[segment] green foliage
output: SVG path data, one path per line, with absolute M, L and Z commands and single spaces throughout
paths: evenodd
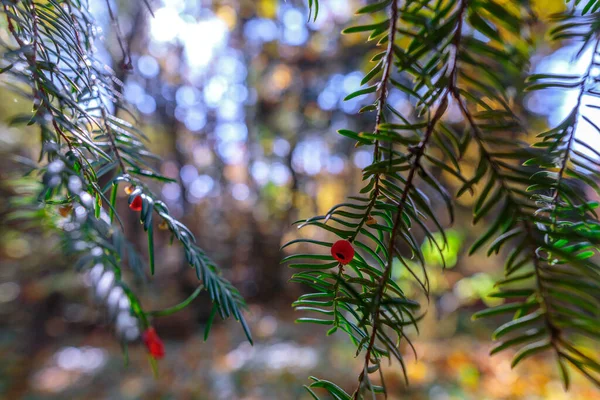
M 570 11 L 554 16 L 550 37 L 556 41 L 568 40 L 580 43 L 579 58 L 591 47 L 593 55 L 585 75 L 526 74 L 534 44 L 528 36 L 535 18 L 528 1 L 460 0 L 386 0 L 366 5 L 356 12 L 361 24 L 344 29 L 343 34 L 360 35 L 373 46 L 371 65 L 362 82 L 363 86 L 345 99 L 366 98 L 372 102 L 360 111 L 372 115 L 373 125 L 368 133 L 339 129 L 339 134 L 373 150 L 373 162 L 363 169 L 363 189 L 323 215 L 299 221 L 299 228 L 312 226 L 327 234 L 325 241 L 301 237 L 283 246 L 310 245 L 323 251 L 288 255 L 284 260 L 295 272 L 290 280 L 312 289 L 292 304 L 296 310 L 311 313 L 297 321 L 326 326 L 328 336 L 342 330 L 350 339 L 364 363 L 352 394 L 329 381 L 313 378 L 306 390 L 315 400 L 323 390 L 336 399 L 361 399 L 387 393 L 382 368 L 386 359 L 398 362 L 407 380 L 404 351 L 424 312 L 418 301 L 407 297 L 394 277 L 408 276 L 429 295 L 428 268 L 433 264 L 454 266 L 461 240 L 445 228 L 454 222 L 455 197 L 474 194 L 473 223 L 487 225 L 481 237 L 470 245 L 469 254 L 505 255 L 505 276 L 490 297 L 505 301 L 476 313 L 473 318 L 505 318 L 492 335 L 499 342 L 491 354 L 514 349 L 513 366 L 541 352 L 553 352 L 566 387 L 573 368 L 600 386 L 600 361 L 586 350 L 590 342 L 597 347 L 600 337 L 600 267 L 596 261 L 600 230 L 595 202 L 588 200 L 587 191 L 600 192 L 600 150 L 574 136 L 581 123 L 600 132 L 592 114 L 599 106 L 586 105 L 584 99 L 597 96 L 600 20 L 600 1 L 574 1 Z M 0 72 L 9 78 L 3 82 L 34 105 L 31 114 L 16 116 L 11 122 L 39 127 L 41 144 L 40 164 L 31 172 L 42 180 L 37 199 L 40 208 L 73 209 L 62 226 L 64 249 L 78 259 L 76 269 L 87 270 L 96 292 L 118 316 L 126 312 L 136 323 L 120 333 L 124 340 L 150 325 L 148 318 L 179 312 L 205 288 L 214 302 L 205 337 L 217 315 L 239 319 L 250 341 L 250 334 L 243 317 L 244 302 L 237 290 L 219 274 L 219 269 L 197 245 L 195 237 L 150 190 L 149 181 L 170 181 L 153 168 L 156 158 L 146 147 L 144 134 L 118 115 L 129 112 L 121 100 L 121 83 L 110 69 L 96 60 L 93 50 L 95 27 L 85 3 L 75 0 L 2 2 L 12 44 L 5 45 Z M 148 239 L 148 263 L 151 275 L 159 262 L 154 256 L 154 228 L 159 220 L 178 242 L 202 284 L 187 300 L 167 310 L 147 312 L 120 276 L 124 261 L 139 274 L 145 263 L 122 234 L 116 204 L 119 184 L 130 188 L 129 205 L 141 199 L 140 221 Z M 538 135 L 534 146 L 529 145 L 526 118 L 509 86 L 519 92 L 553 89 L 578 91 L 578 100 L 570 115 L 558 125 Z M 329 250 L 339 238 L 350 242 L 356 252 L 349 264 L 338 263 Z M 407 116 L 387 101 L 393 91 L 406 97 L 415 109 Z M 470 177 L 463 173 L 466 154 L 476 154 L 476 167 Z M 461 185 L 455 193 L 445 187 L 439 174 L 450 176 Z M 318 0 L 309 0 L 310 18 L 318 18 Z M 117 307 L 111 304 L 111 293 L 119 294 Z M 445 215 L 438 214 L 436 204 L 444 205 Z M 398 267 L 409 273 L 397 274 Z
M 18 2 L 3 1 L 3 13 L 13 42 L 4 45 L 2 63 L 3 82 L 33 104 L 32 114 L 13 117 L 12 124 L 34 125 L 39 128 L 41 144 L 40 165 L 32 173 L 41 176 L 42 187 L 37 198 L 37 206 L 60 208 L 68 213 L 62 225 L 64 248 L 77 258 L 76 269 L 88 271 L 96 294 L 111 308 L 118 294 L 127 297 L 125 317 L 133 317 L 129 334 L 120 333 L 123 339 L 132 340 L 139 336 L 139 331 L 148 328 L 150 316 L 168 315 L 188 304 L 195 296 L 175 308 L 151 313 L 144 311 L 133 291 L 121 280 L 121 269 L 126 258 L 132 270 L 140 273 L 143 263 L 132 245 L 124 239 L 120 226 L 113 224 L 121 221 L 116 211 L 117 188 L 120 183 L 126 183 L 132 190 L 129 203 L 139 196 L 143 200 L 139 219 L 148 238 L 148 258 L 151 275 L 159 262 L 154 256 L 154 228 L 160 220 L 183 247 L 187 261 L 194 268 L 202 284 L 198 290 L 206 289 L 214 304 L 214 309 L 223 318 L 231 316 L 240 321 L 249 341 L 251 337 L 242 313 L 245 304 L 238 291 L 222 277 L 215 263 L 197 246 L 195 236 L 184 224 L 172 217 L 166 205 L 156 198 L 144 182 L 150 180 L 164 182 L 173 181 L 163 176 L 153 167 L 158 158 L 146 148 L 147 137 L 132 124 L 118 117 L 117 113 L 129 113 L 120 93 L 122 85 L 110 68 L 99 61 L 94 54 L 95 23 L 85 2 L 74 0 L 50 0 L 42 2 L 26 0 Z
M 512 365 L 541 352 L 554 351 L 566 387 L 569 381 L 567 363 L 599 385 L 600 362 L 586 353 L 585 336 L 598 345 L 600 322 L 596 289 L 600 283 L 599 267 L 594 260 L 599 230 L 595 203 L 587 201 L 581 183 L 597 191 L 599 162 L 588 154 L 600 155 L 596 149 L 573 136 L 578 123 L 587 122 L 597 129 L 597 125 L 581 111 L 583 95 L 597 96 L 594 58 L 585 76 L 532 75 L 524 79 L 532 47 L 526 33 L 530 25 L 528 2 L 510 1 L 501 5 L 491 0 L 381 2 L 367 6 L 357 13 L 371 16 L 363 24 L 345 29 L 342 33 L 366 35 L 380 49 L 372 59 L 373 67 L 362 82 L 366 87 L 346 96 L 346 100 L 375 93 L 373 104 L 362 109 L 374 113 L 374 131 L 358 133 L 343 129 L 338 132 L 362 145 L 373 145 L 373 162 L 363 170 L 364 186 L 359 197 L 351 197 L 347 203 L 336 205 L 325 215 L 304 220 L 299 227 L 313 225 L 353 244 L 357 254 L 348 265 L 338 264 L 329 254 L 294 254 L 286 258 L 292 268 L 302 269 L 291 280 L 314 289 L 294 303 L 295 309 L 319 313 L 320 318 L 303 318 L 299 321 L 330 325 L 329 335 L 340 329 L 348 334 L 365 361 L 356 388 L 351 395 L 330 382 L 317 379 L 307 389 L 317 399 L 316 388 L 323 389 L 336 399 L 360 399 L 367 393 L 386 393 L 381 367 L 383 359 L 396 359 L 405 373 L 404 357 L 398 347 L 404 340 L 411 346 L 407 328 L 417 328 L 419 304 L 405 296 L 392 278 L 392 265 L 423 270 L 410 273 L 428 295 L 427 271 L 433 255 L 450 256 L 456 251 L 443 231 L 447 223 L 433 208 L 437 202 L 445 205 L 450 225 L 453 220 L 454 198 L 434 174 L 437 168 L 463 182 L 455 196 L 474 193 L 473 224 L 486 222 L 486 231 L 470 248 L 469 254 L 485 250 L 488 256 L 506 252 L 505 279 L 497 283 L 498 289 L 491 296 L 506 303 L 476 313 L 474 318 L 512 315 L 512 320 L 499 327 L 492 337 L 501 341 L 492 354 L 511 348 L 517 349 Z M 518 138 L 528 136 L 510 93 L 505 88 L 510 86 L 530 90 L 553 88 L 579 88 L 579 101 L 570 116 L 557 127 L 539 135 L 540 141 L 533 146 Z M 583 10 L 556 16 L 557 26 L 551 33 L 554 39 L 577 39 L 583 42 L 579 56 L 587 46 L 597 46 L 598 19 L 596 2 L 590 1 Z M 387 102 L 390 91 L 401 91 L 415 106 L 414 114 L 404 115 Z M 471 149 L 479 156 L 474 175 L 467 178 L 461 171 L 464 154 Z M 304 242 L 328 249 L 333 243 L 300 238 L 287 245 Z M 460 113 L 462 124 L 446 122 L 448 112 Z M 419 236 L 424 237 L 428 245 L 421 248 Z

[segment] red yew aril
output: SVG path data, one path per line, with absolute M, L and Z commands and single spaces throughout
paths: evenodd
M 339 240 L 335 243 L 334 243 L 331 249 L 331 253 L 334 258 L 343 265 L 350 263 L 354 256 L 355 251 L 352 245 L 349 241 L 345 240 Z
M 141 211 L 142 209 L 142 202 L 143 204 L 142 197 L 139 195 L 135 197 L 129 206 L 130 209 L 134 211 Z
M 143 332 L 142 336 L 142 340 L 146 346 L 151 356 L 156 359 L 159 359 L 163 358 L 165 354 L 164 345 L 162 341 L 158 335 L 153 327 L 149 327 L 146 331 Z

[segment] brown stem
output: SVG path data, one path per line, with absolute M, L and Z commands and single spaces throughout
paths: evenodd
M 592 54 L 592 58 L 584 76 L 582 78 L 580 85 L 580 89 L 575 107 L 573 107 L 576 113 L 573 125 L 570 132 L 561 166 L 560 170 L 559 170 L 555 189 L 552 197 L 551 204 L 552 214 L 551 212 L 552 230 L 555 230 L 556 218 L 556 209 L 560 194 L 560 185 L 564 176 L 570 156 L 572 146 L 574 142 L 575 134 L 577 128 L 579 116 L 579 109 L 581 105 L 581 102 L 586 91 L 586 84 L 594 66 L 594 58 L 599 51 L 600 43 L 600 38 L 597 38 Z
M 364 367 L 359 377 L 359 381 L 358 386 L 353 395 L 353 400 L 358 400 L 362 384 L 365 377 L 365 372 L 368 368 L 378 331 L 379 323 L 380 303 L 392 270 L 394 249 L 394 244 L 397 238 L 401 224 L 402 215 L 405 209 L 410 191 L 414 186 L 414 181 L 417 171 L 421 168 L 420 161 L 425 152 L 426 147 L 434 131 L 435 127 L 444 115 L 448 105 L 448 97 L 454 91 L 458 69 L 458 55 L 462 34 L 461 34 L 464 15 L 467 8 L 467 0 L 462 0 L 459 4 L 457 25 L 454 32 L 454 36 L 452 42 L 452 52 L 449 67 L 446 72 L 448 79 L 448 85 L 443 89 L 439 99 L 440 102 L 433 116 L 428 123 L 425 134 L 422 139 L 416 147 L 412 149 L 412 155 L 414 158 L 405 183 L 401 198 L 397 207 L 396 215 L 389 241 L 388 248 L 388 258 L 386 267 L 379 281 L 373 308 L 373 326 L 368 346 L 366 350 L 365 357 Z
M 41 109 L 47 107 L 44 103 L 44 99 L 49 99 L 49 95 L 42 86 L 38 84 L 40 78 L 37 67 L 38 28 L 35 4 L 31 1 L 32 21 L 32 30 L 33 34 L 32 41 L 32 50 L 31 54 L 24 53 L 26 59 L 31 69 L 33 85 L 32 91 L 33 91 L 34 100 L 39 103 L 35 105 Z M 4 3 L 4 9 L 9 30 L 9 31 L 17 43 L 22 49 L 26 44 L 22 39 L 17 32 L 10 16 L 10 12 L 8 4 Z M 74 150 L 70 140 L 60 128 L 53 114 L 51 112 L 52 124 L 58 136 L 62 137 L 67 144 L 70 150 Z
M 501 189 L 506 195 L 507 201 L 515 205 L 516 212 L 520 217 L 528 242 L 531 243 L 531 249 L 537 286 L 540 294 L 542 307 L 544 308 L 544 320 L 550 335 L 552 347 L 559 353 L 557 342 L 560 331 L 552 321 L 548 312 L 550 308 L 550 302 L 548 301 L 546 291 L 541 274 L 542 267 L 540 258 L 537 252 L 537 242 L 533 228 L 528 220 L 529 215 L 518 206 L 518 202 L 514 197 L 513 192 L 502 177 L 501 168 L 485 147 L 482 133 L 457 90 L 454 90 L 453 96 L 458 104 L 459 108 L 471 127 L 471 133 L 478 145 L 481 153 L 486 159 L 491 167 L 493 177 L 498 183 Z
M 114 14 L 112 8 L 110 4 L 110 0 L 106 0 L 106 6 L 109 13 L 109 17 L 114 28 L 116 33 L 118 43 L 120 47 L 122 53 L 123 59 L 121 63 L 121 68 L 126 70 L 130 70 L 133 68 L 132 63 L 130 51 L 129 47 L 125 39 L 123 34 L 118 20 Z
M 380 131 L 379 127 L 384 117 L 384 111 L 388 93 L 388 88 L 391 72 L 391 67 L 393 63 L 393 48 L 397 31 L 398 9 L 398 0 L 394 0 L 391 5 L 390 14 L 390 27 L 388 35 L 388 45 L 385 52 L 383 72 L 378 89 L 379 93 L 376 101 L 377 105 L 374 131 L 377 135 Z M 374 178 L 375 180 L 370 202 L 362 218 L 353 234 L 348 240 L 353 243 L 363 226 L 367 221 L 379 195 L 380 178 L 378 173 Z M 373 156 L 373 161 L 378 161 L 380 157 L 380 144 L 379 140 L 375 140 Z
M 380 309 L 380 304 L 385 288 L 390 276 L 393 262 L 394 246 L 401 223 L 402 214 L 403 214 L 409 193 L 413 186 L 413 182 L 417 172 L 420 168 L 420 160 L 430 139 L 436 125 L 443 115 L 446 109 L 447 101 L 447 92 L 442 100 L 445 104 L 439 106 L 434 116 L 429 122 L 426 133 L 414 152 L 415 156 L 405 184 L 403 192 L 397 208 L 396 215 L 389 241 L 388 248 L 388 258 L 386 267 L 383 274 L 380 278 L 374 303 L 373 320 L 373 326 L 368 346 L 366 351 L 364 367 L 359 377 L 359 385 L 354 394 L 354 399 L 358 399 L 361 385 L 365 375 L 365 371 L 369 365 L 371 356 L 378 330 L 378 324 Z
M 397 30 L 396 31 L 398 16 L 398 5 L 397 0 L 394 0 L 391 5 L 390 12 L 390 29 L 388 35 L 388 44 L 384 60 L 383 73 L 379 83 L 376 114 L 374 131 L 377 135 L 381 129 L 379 127 L 384 117 L 384 110 L 388 93 L 388 88 L 391 72 L 391 66 L 393 63 L 393 48 Z M 370 216 L 372 210 L 376 203 L 380 190 L 380 178 L 378 173 L 374 178 L 374 187 L 371 193 L 371 198 L 363 216 L 357 226 L 354 232 L 347 240 L 352 243 L 356 239 L 362 228 Z M 375 140 L 373 156 L 373 160 L 376 161 L 380 158 L 380 144 L 379 140 Z M 338 269 L 338 273 L 335 288 L 336 295 L 339 287 L 339 283 L 342 278 L 343 270 L 343 266 L 340 262 Z M 334 312 L 337 308 L 337 302 L 334 295 Z

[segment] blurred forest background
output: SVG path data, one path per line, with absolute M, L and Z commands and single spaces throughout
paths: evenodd
M 255 347 L 250 346 L 236 322 L 218 323 L 205 343 L 202 329 L 211 308 L 203 296 L 178 314 L 156 320 L 156 329 L 166 343 L 166 358 L 159 363 L 159 377 L 154 378 L 144 350 L 138 343 L 129 347 L 129 365 L 125 366 L 122 351 L 101 308 L 97 307 L 68 259 L 62 256 L 57 236 L 37 226 L 13 222 L 2 223 L 0 233 L 0 399 L 309 399 L 302 387 L 312 373 L 352 389 L 360 362 L 352 357 L 352 346 L 345 335 L 325 336 L 325 328 L 295 324 L 290 304 L 304 288 L 287 283 L 292 271 L 280 264 L 282 244 L 300 234 L 319 239 L 312 230 L 296 231 L 293 221 L 324 212 L 361 188 L 360 168 L 370 163 L 372 154 L 335 132 L 339 129 L 368 130 L 372 122 L 356 113 L 373 98 L 341 100 L 360 85 L 370 57 L 361 35 L 339 35 L 363 0 L 322 0 L 317 21 L 308 23 L 307 5 L 297 0 L 152 0 L 153 17 L 142 1 L 110 1 L 119 25 L 110 19 L 106 1 L 89 0 L 105 42 L 98 42 L 98 52 L 125 83 L 123 96 L 136 107 L 140 126 L 151 139 L 150 149 L 162 156 L 160 171 L 178 181 L 154 187 L 177 216 L 195 231 L 201 247 L 216 260 L 249 303 L 248 319 L 255 337 Z M 471 227 L 470 196 L 460 197 L 456 228 L 449 231 L 448 268 L 443 272 L 439 254 L 425 248 L 433 292 L 418 336 L 412 335 L 419 357 L 407 363 L 411 387 L 403 385 L 400 368 L 389 368 L 387 380 L 392 399 L 600 399 L 600 392 L 578 375 L 569 393 L 564 393 L 552 360 L 535 357 L 510 370 L 510 352 L 489 358 L 491 327 L 482 321 L 470 322 L 471 313 L 495 302 L 489 296 L 494 280 L 503 274 L 500 260 L 479 255 L 467 258 L 464 251 L 480 234 L 484 226 Z M 11 127 L 11 117 L 31 107 L 3 86 L 0 91 L 0 213 L 5 217 L 15 210 L 17 200 L 31 191 L 36 179 L 21 176 L 37 158 L 39 139 L 37 131 Z M 193 269 L 188 268 L 178 247 L 168 247 L 169 236 L 156 233 L 157 275 L 153 278 L 143 278 L 145 272 L 128 271 L 127 282 L 137 286 L 146 309 L 164 308 L 181 301 L 196 289 L 197 281 Z M 581 72 L 588 63 L 591 52 L 578 63 L 571 62 L 576 47 L 566 42 L 560 48 L 545 41 L 549 14 L 565 9 L 563 0 L 535 0 L 532 27 L 536 52 L 531 71 Z M 529 114 L 533 126 L 559 123 L 575 101 L 568 91 L 546 91 L 541 95 L 514 94 Z M 126 206 L 126 193 L 120 193 L 127 236 L 144 255 L 145 236 Z M 413 105 L 396 92 L 389 100 L 408 114 Z M 458 184 L 440 170 L 440 176 L 451 189 Z M 6 22 L 1 21 L 0 40 L 8 41 Z M 45 215 L 49 219 L 60 219 L 61 215 Z M 404 277 L 394 276 L 402 286 Z M 585 129 L 577 134 L 586 139 Z

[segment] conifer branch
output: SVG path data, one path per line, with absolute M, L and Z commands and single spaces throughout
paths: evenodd
M 166 205 L 158 200 L 139 177 L 165 182 L 172 181 L 155 171 L 147 160 L 158 158 L 141 143 L 147 138 L 131 124 L 114 116 L 105 103 L 106 99 L 115 103 L 116 109 L 123 108 L 113 84 L 116 80 L 114 72 L 97 60 L 93 52 L 94 20 L 81 2 L 68 0 L 49 0 L 43 3 L 26 0 L 14 3 L 4 2 L 2 9 L 7 21 L 7 26 L 17 48 L 13 49 L 10 44 L 3 44 L 3 61 L 13 62 L 1 72 L 31 86 L 34 109 L 32 115 L 19 116 L 16 120 L 38 125 L 42 132 L 40 163 L 46 156 L 48 164 L 38 166 L 42 176 L 42 190 L 36 199 L 38 207 L 47 205 L 61 207 L 60 214 L 69 221 L 63 233 L 68 246 L 77 241 L 76 251 L 71 254 L 77 257 L 79 269 L 95 276 L 91 283 L 100 299 L 111 303 L 126 295 L 125 309 L 120 314 L 131 328 L 120 332 L 118 317 L 116 322 L 119 335 L 123 340 L 136 340 L 141 331 L 149 327 L 148 317 L 133 292 L 121 279 L 123 250 L 127 253 L 129 266 L 138 273 L 142 263 L 135 250 L 111 224 L 116 213 L 116 191 L 119 182 L 125 181 L 134 187 L 129 201 L 131 210 L 138 212 L 148 239 L 148 255 L 150 270 L 154 273 L 154 213 L 167 222 L 166 226 L 183 245 L 186 258 L 196 271 L 214 303 L 214 309 L 224 318 L 231 316 L 240 321 L 246 335 L 251 342 L 250 332 L 242 314 L 245 304 L 240 294 L 221 274 L 219 269 L 198 246 L 189 228 L 171 216 Z M 104 189 L 100 187 L 99 180 L 103 175 L 113 173 L 112 179 Z M 110 201 L 104 194 L 112 185 L 113 189 Z M 17 88 L 16 92 L 23 95 L 23 91 Z M 142 204 L 133 206 L 134 200 Z M 104 207 L 111 209 L 109 215 Z
M 540 296 L 542 307 L 547 310 L 550 308 L 550 303 L 547 297 L 543 281 L 541 278 L 542 262 L 537 252 L 539 246 L 539 242 L 534 234 L 535 230 L 531 225 L 530 219 L 532 218 L 531 212 L 526 211 L 521 208 L 520 203 L 514 196 L 513 192 L 501 173 L 501 168 L 493 157 L 486 148 L 484 136 L 464 102 L 458 90 L 453 90 L 453 96 L 469 126 L 471 127 L 470 131 L 478 146 L 481 156 L 487 160 L 491 168 L 493 175 L 491 179 L 498 183 L 508 202 L 513 205 L 518 216 L 519 221 L 523 227 L 525 234 L 524 240 L 528 243 L 535 274 L 536 282 Z M 558 352 L 556 345 L 559 330 L 553 323 L 549 314 L 544 312 L 544 320 L 550 334 L 552 347 Z
M 587 84 L 593 69 L 596 65 L 594 59 L 599 52 L 600 43 L 600 39 L 596 38 L 593 48 L 590 62 L 585 73 L 581 78 L 579 91 L 575 105 L 572 112 L 574 122 L 566 138 L 566 147 L 560 163 L 560 168 L 556 180 L 556 187 L 555 187 L 550 206 L 552 210 L 551 212 L 552 228 L 554 231 L 556 223 L 557 215 L 556 211 L 561 195 L 561 185 L 570 160 L 573 145 L 575 142 L 575 135 L 580 117 L 580 110 L 583 97 L 586 93 L 587 89 Z
M 436 126 L 443 116 L 448 106 L 448 98 L 455 84 L 458 67 L 458 57 L 464 13 L 467 7 L 467 0 L 461 0 L 458 5 L 457 22 L 452 42 L 452 52 L 450 64 L 447 68 L 447 74 L 448 82 L 439 99 L 439 104 L 433 116 L 428 123 L 425 134 L 417 146 L 410 150 L 413 160 L 405 182 L 401 198 L 397 205 L 396 215 L 388 243 L 388 257 L 385 270 L 380 278 L 376 294 L 374 298 L 371 335 L 365 354 L 364 366 L 359 378 L 358 388 L 354 392 L 353 399 L 358 400 L 365 373 L 369 367 L 372 353 L 380 324 L 379 323 L 380 309 L 383 293 L 391 274 L 395 245 L 400 227 L 402 226 L 401 221 L 410 192 L 414 185 L 414 180 L 416 176 L 416 172 L 422 168 L 421 161 Z M 392 22 L 390 34 L 390 41 L 387 52 L 393 51 L 393 42 L 396 22 Z M 379 126 L 381 113 L 377 114 L 377 126 Z M 395 14 L 392 6 L 392 19 Z M 395 0 L 392 4 L 396 4 Z

